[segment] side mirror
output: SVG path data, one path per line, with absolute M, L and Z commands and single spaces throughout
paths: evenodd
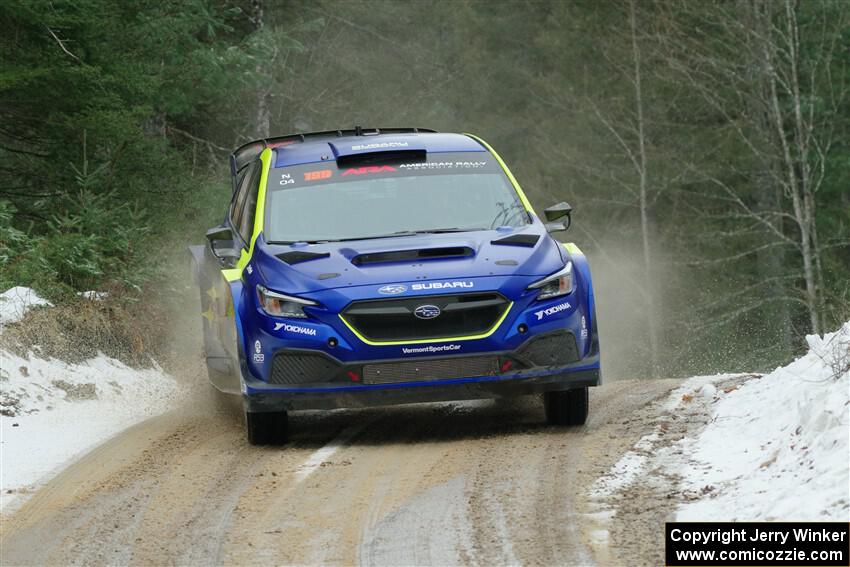
M 544 214 L 547 221 L 554 221 L 565 216 L 569 217 L 573 208 L 567 202 L 561 202 L 545 209 Z
M 544 213 L 546 220 L 550 222 L 546 224 L 547 232 L 554 232 L 566 230 L 571 226 L 571 214 L 572 208 L 567 202 L 561 202 L 545 209 Z M 552 222 L 563 218 L 566 217 L 564 221 L 558 223 Z M 555 228 L 559 226 L 563 228 Z
M 220 262 L 223 266 L 230 267 L 235 265 L 241 255 L 241 251 L 239 247 L 235 246 L 235 239 L 232 230 L 224 225 L 212 228 L 206 232 L 206 237 L 210 244 L 210 249 L 212 253 Z

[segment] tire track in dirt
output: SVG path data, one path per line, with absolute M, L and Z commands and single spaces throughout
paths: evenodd
M 506 402 L 418 405 L 356 411 L 306 412 L 293 416 L 293 443 L 280 449 L 247 446 L 238 418 L 196 411 L 171 413 L 129 429 L 68 468 L 3 523 L 0 533 L 3 564 L 334 564 L 338 565 L 457 564 L 586 564 L 603 556 L 591 543 L 586 498 L 587 488 L 646 432 L 642 423 L 630 428 L 621 421 L 677 385 L 676 381 L 612 383 L 591 392 L 591 418 L 582 429 L 546 426 L 540 400 L 532 397 Z

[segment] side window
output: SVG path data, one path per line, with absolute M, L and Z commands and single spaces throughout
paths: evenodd
M 254 222 L 255 218 L 262 169 L 259 165 L 254 171 L 252 177 L 248 185 L 247 196 L 244 202 L 243 210 L 240 216 L 240 220 L 238 226 L 238 231 L 246 244 L 250 244 L 251 237 L 253 233 Z
M 230 219 L 233 229 L 241 233 L 240 229 L 245 202 L 260 162 L 255 162 L 244 169 L 239 180 L 236 193 L 233 198 L 230 209 Z

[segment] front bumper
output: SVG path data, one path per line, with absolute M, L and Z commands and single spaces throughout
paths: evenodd
M 511 360 L 525 367 L 517 370 L 499 370 L 496 374 L 458 377 L 443 376 L 438 379 L 401 380 L 390 383 L 359 383 L 339 381 L 316 384 L 292 385 L 271 384 L 255 379 L 243 367 L 243 398 L 246 411 L 255 412 L 289 410 L 355 408 L 413 403 L 498 398 L 510 397 L 599 385 L 601 380 L 598 346 L 598 341 L 593 340 L 593 347 L 585 358 L 563 363 L 562 355 L 557 364 L 541 366 L 529 365 L 528 344 L 514 352 L 488 353 L 500 361 Z M 421 358 L 422 364 L 438 362 L 460 367 L 462 356 Z M 365 368 L 373 361 L 340 364 L 338 374 Z M 387 365 L 386 359 L 375 362 Z M 405 364 L 416 361 L 405 359 Z

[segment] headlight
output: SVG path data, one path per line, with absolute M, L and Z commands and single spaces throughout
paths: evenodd
M 257 285 L 256 288 L 260 307 L 266 314 L 276 317 L 307 318 L 307 314 L 303 310 L 303 306 L 313 306 L 318 305 L 316 302 L 282 294 L 271 291 L 261 285 Z
M 542 300 L 569 294 L 573 288 L 572 263 L 568 261 L 564 268 L 550 275 L 543 279 L 528 286 L 528 289 L 541 289 L 536 300 Z

